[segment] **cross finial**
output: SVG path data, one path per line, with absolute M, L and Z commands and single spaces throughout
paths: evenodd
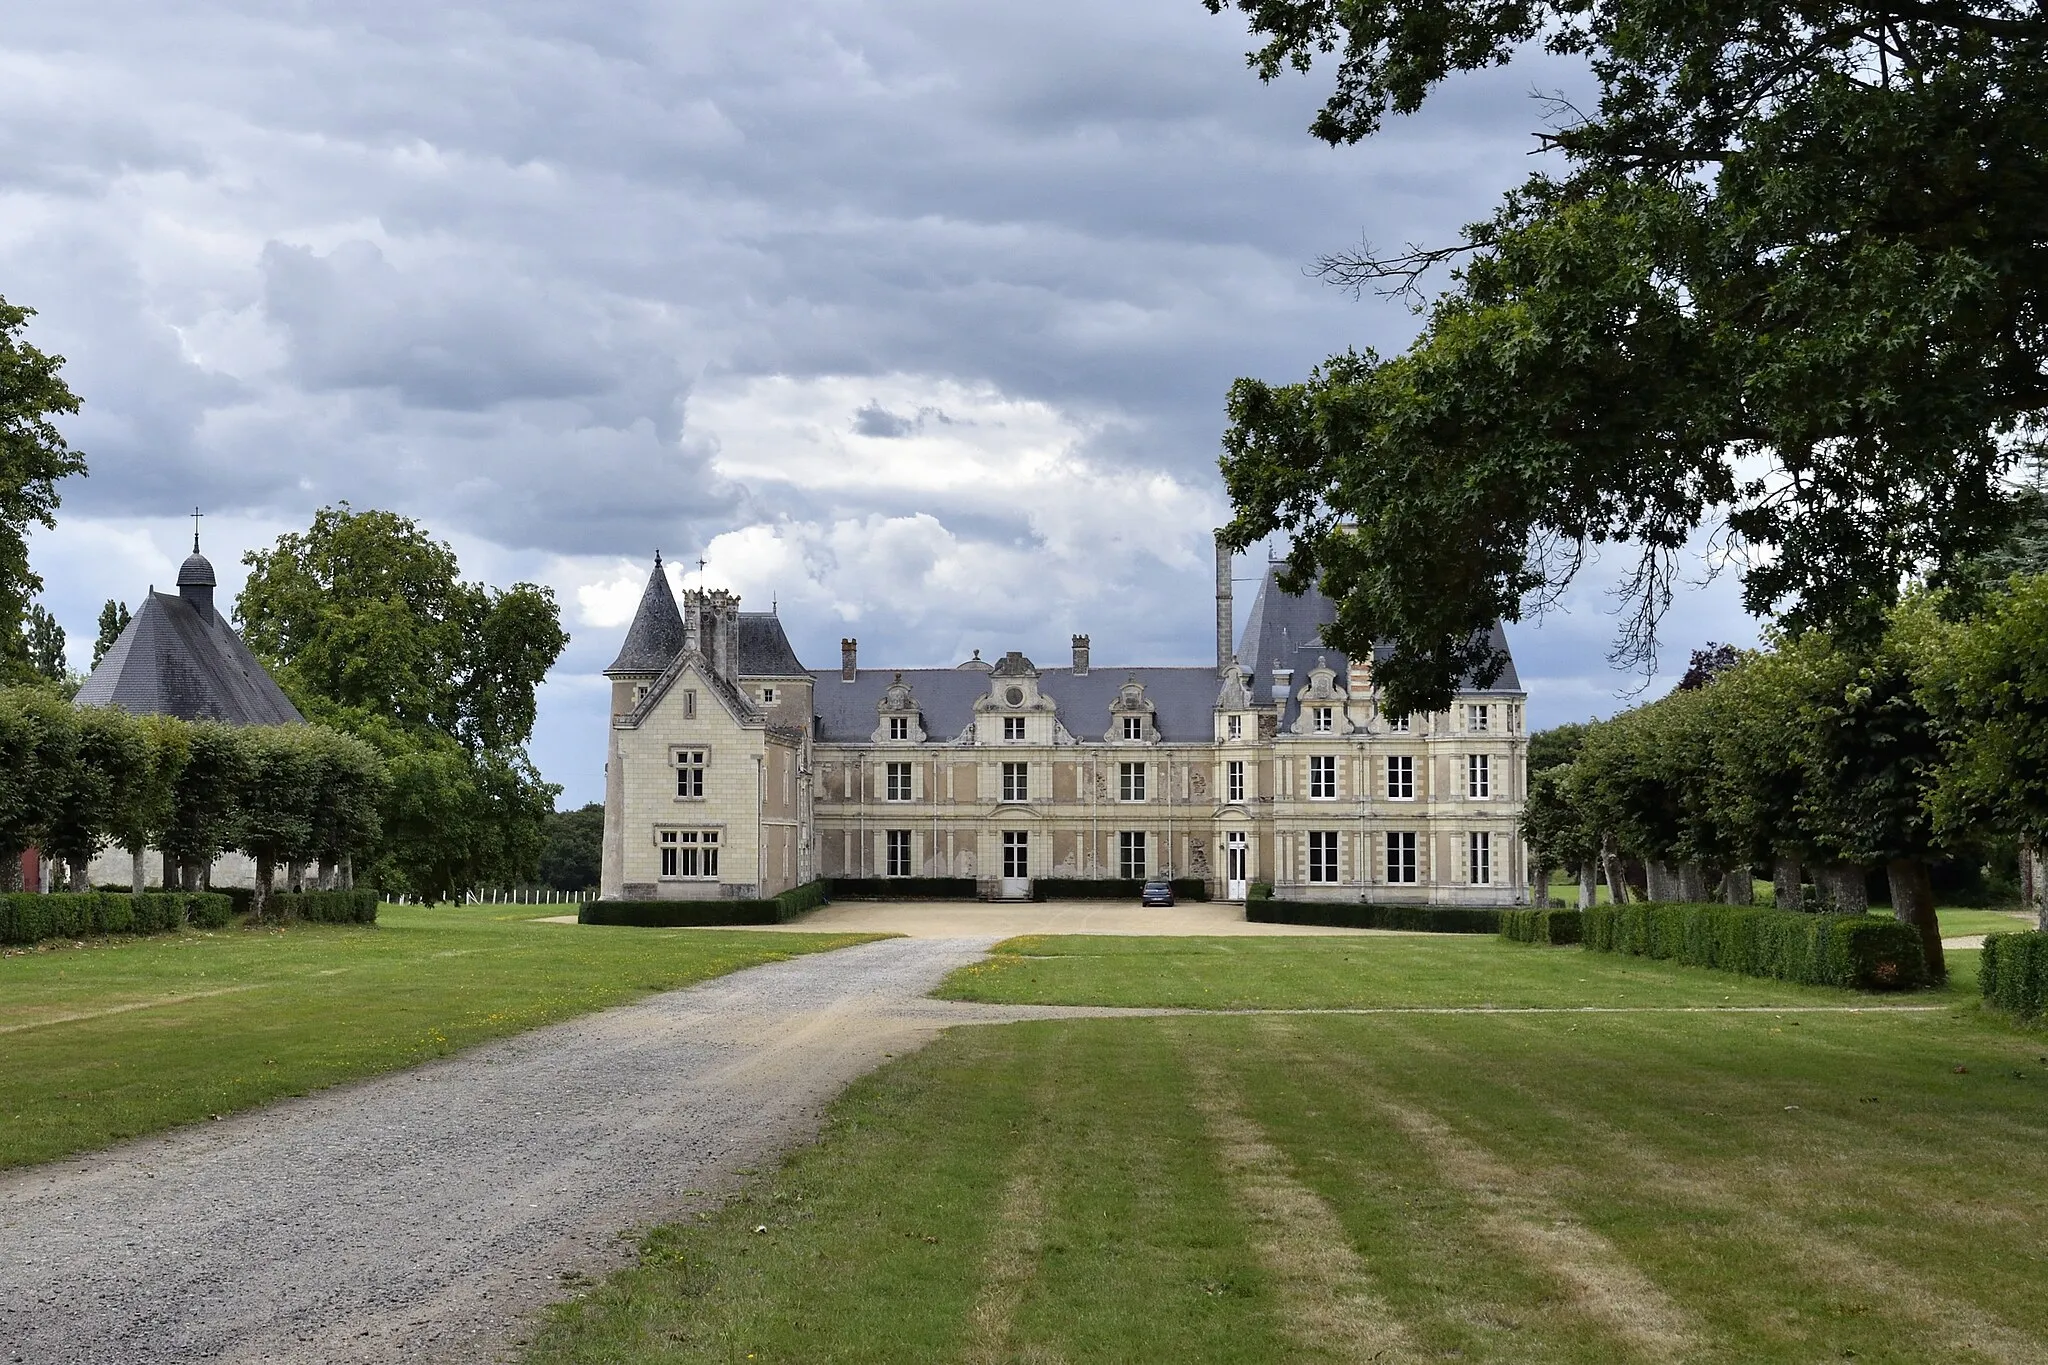
M 200 543 L 199 522 L 203 514 L 196 505 L 192 514 L 194 524 L 193 554 L 198 554 L 200 550 Z
M 701 556 L 697 562 L 697 566 L 701 574 L 707 567 L 708 561 Z

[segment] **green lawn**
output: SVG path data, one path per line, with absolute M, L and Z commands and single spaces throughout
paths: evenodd
M 1492 1362 L 2015 1362 L 2048 1359 L 2048 1191 L 2037 1178 L 2048 1125 L 2048 1043 L 1965 1010 L 1879 1014 L 1196 1016 L 963 1028 L 855 1086 L 831 1111 L 823 1137 L 722 1211 L 648 1237 L 640 1263 L 560 1306 L 527 1348 L 530 1365 L 703 1361 Z
M 2035 928 L 2035 918 L 2000 911 L 1943 907 L 1936 911 L 1943 935 L 1949 937 L 2010 932 L 2025 932 Z M 1877 912 L 1889 918 L 1891 912 L 1887 909 Z
M 232 929 L 9 951 L 0 964 L 0 1167 L 43 1161 L 332 1084 L 408 1066 L 494 1038 L 753 965 L 861 941 L 873 936 L 765 934 L 731 931 L 576 928 L 532 922 L 533 906 L 384 906 L 378 926 L 298 926 L 285 930 Z
M 1002 1003 L 1180 1006 L 1198 1008 L 1367 1008 L 1455 1006 L 1743 1006 L 1846 1003 L 1844 993 L 1574 948 L 1540 949 L 1487 936 L 1445 935 L 1314 937 L 1124 938 L 1076 935 L 1019 937 L 999 943 L 988 961 L 953 972 L 937 993 L 947 998 Z M 1947 990 L 1904 997 L 1867 997 L 1871 1004 L 1974 1001 L 1976 952 L 1950 952 L 1951 983 Z

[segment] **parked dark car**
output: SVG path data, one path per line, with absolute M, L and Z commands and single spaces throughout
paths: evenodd
M 1141 907 L 1163 906 L 1171 907 L 1176 904 L 1173 889 L 1170 881 L 1164 878 L 1154 878 L 1146 881 L 1141 889 Z

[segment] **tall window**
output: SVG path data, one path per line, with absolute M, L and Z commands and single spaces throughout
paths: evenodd
M 1468 797 L 1473 799 L 1488 798 L 1490 794 L 1490 760 L 1487 754 L 1468 755 Z
M 1015 803 L 1029 802 L 1028 764 L 1024 762 L 1004 762 L 1001 766 L 1001 801 Z
M 1120 876 L 1126 879 L 1141 879 L 1147 876 L 1146 835 L 1144 831 L 1120 831 L 1118 837 L 1118 845 Z
M 1472 832 L 1469 836 L 1469 880 L 1472 885 L 1484 885 L 1491 883 L 1491 861 L 1490 834 L 1485 832 Z
M 1332 733 L 1334 729 L 1334 708 L 1329 706 L 1317 706 L 1312 709 L 1312 724 L 1314 732 L 1320 734 Z
M 1144 737 L 1144 720 L 1142 716 L 1134 715 L 1126 715 L 1121 718 L 1121 728 L 1122 738 L 1127 741 L 1141 741 Z
M 1234 714 L 1226 717 L 1226 738 L 1233 741 L 1242 739 L 1242 717 Z
M 718 857 L 720 833 L 714 830 L 664 830 L 659 833 L 660 877 L 668 879 L 715 879 L 718 875 Z
M 1414 884 L 1417 880 L 1417 835 L 1413 832 L 1389 832 L 1386 836 L 1386 880 L 1393 884 Z
M 1002 848 L 1002 876 L 1007 879 L 1028 878 L 1028 831 L 1003 831 L 1001 836 Z
M 1308 838 L 1309 881 L 1313 883 L 1335 883 L 1338 879 L 1338 833 L 1334 831 L 1309 831 Z
M 1389 718 L 1388 725 L 1389 732 L 1395 734 L 1407 734 L 1411 732 L 1411 718 L 1406 715 L 1394 718 Z
M 885 834 L 885 875 L 892 877 L 906 877 L 911 875 L 911 830 L 888 830 Z
M 684 719 L 695 719 L 697 715 L 697 694 L 695 689 L 686 689 L 683 696 L 684 714 Z
M 1312 800 L 1333 800 L 1337 798 L 1337 758 L 1333 755 L 1314 755 L 1308 759 L 1309 785 L 1309 795 Z
M 893 741 L 901 741 L 909 739 L 909 721 L 907 717 L 897 716 L 888 718 L 887 728 L 888 738 Z
M 1405 800 L 1414 798 L 1414 758 L 1408 755 L 1395 755 L 1387 757 L 1387 794 L 1390 799 Z
M 1489 716 L 1490 708 L 1488 704 L 1466 704 L 1467 731 L 1474 733 L 1486 733 L 1489 729 Z
M 707 765 L 707 751 L 699 749 L 676 750 L 677 796 L 684 799 L 702 799 L 705 794 L 705 776 Z
M 893 802 L 907 802 L 912 800 L 912 787 L 911 764 L 907 762 L 891 762 L 886 765 L 885 777 L 886 783 L 885 792 L 886 800 Z
M 1003 739 L 1007 742 L 1022 742 L 1025 738 L 1025 718 L 1020 716 L 1005 716 L 1003 720 Z
M 1140 802 L 1146 800 L 1146 764 L 1130 762 L 1120 764 L 1119 785 L 1119 800 L 1127 802 Z
M 1226 800 L 1230 803 L 1242 803 L 1245 799 L 1245 763 L 1241 760 L 1229 760 L 1226 765 Z

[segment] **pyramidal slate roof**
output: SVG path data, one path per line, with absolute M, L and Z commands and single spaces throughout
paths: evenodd
M 661 674 L 685 646 L 686 634 L 683 619 L 657 552 L 651 573 L 635 615 L 618 656 L 606 670 L 605 674 Z
M 778 616 L 773 613 L 741 613 L 738 618 L 738 673 L 743 677 L 766 678 L 800 678 L 808 676 L 809 672 L 797 657 Z
M 206 590 L 188 597 L 152 591 L 75 697 L 76 705 L 115 705 L 133 714 L 168 714 L 186 720 L 212 720 L 244 725 L 301 723 L 304 719 L 224 618 L 211 607 L 212 566 L 195 553 L 180 571 L 180 586 Z

